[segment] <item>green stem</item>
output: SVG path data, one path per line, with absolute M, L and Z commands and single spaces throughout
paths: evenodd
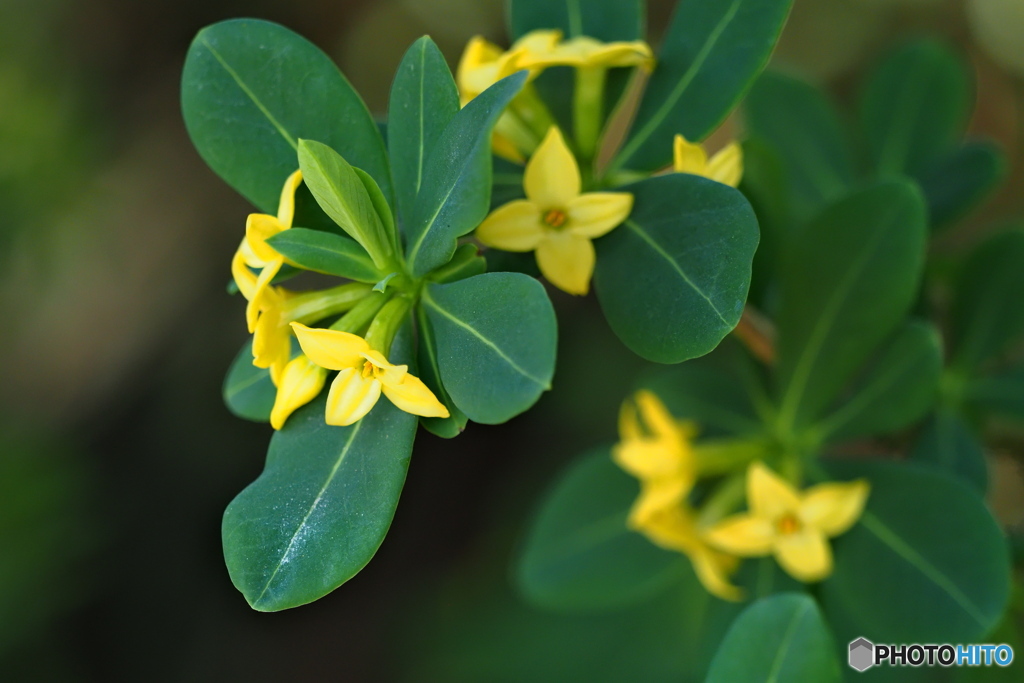
M 494 131 L 509 140 L 524 156 L 529 157 L 539 144 L 541 139 L 521 118 L 511 110 L 507 110 L 498 118 Z
M 284 317 L 288 320 L 308 324 L 342 313 L 351 309 L 364 299 L 371 290 L 371 285 L 360 283 L 349 283 L 325 290 L 299 294 L 289 298 L 286 304 Z
M 512 102 L 510 108 L 524 125 L 531 129 L 538 140 L 544 139 L 551 127 L 557 125 L 555 120 L 547 106 L 538 94 L 533 84 L 527 84 L 517 97 Z
M 752 461 L 765 458 L 767 444 L 765 439 L 726 439 L 700 443 L 695 448 L 698 472 L 702 477 L 719 475 L 729 473 L 743 468 Z
M 366 340 L 370 347 L 387 357 L 395 335 L 406 319 L 412 304 L 411 300 L 405 297 L 396 297 L 385 304 L 373 319 L 365 336 Z
M 574 118 L 574 136 L 583 163 L 589 163 L 593 158 L 597 148 L 597 143 L 600 136 L 604 105 L 604 97 L 607 69 L 603 67 L 584 67 L 576 69 L 573 112 Z
M 347 313 L 332 325 L 330 329 L 357 334 L 366 328 L 391 297 L 391 295 L 377 292 L 371 292 Z
M 746 495 L 746 471 L 735 473 L 724 480 L 705 501 L 701 507 L 698 520 L 698 526 L 703 527 L 710 526 L 739 508 Z

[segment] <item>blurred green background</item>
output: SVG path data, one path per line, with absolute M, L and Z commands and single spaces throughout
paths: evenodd
M 201 27 L 226 17 L 251 16 L 278 21 L 303 34 L 332 55 L 375 112 L 383 112 L 394 69 L 410 41 L 429 32 L 454 65 L 467 39 L 478 32 L 503 43 L 501 0 L 250 0 L 0 0 L 0 556 L 0 679 L 17 681 L 436 680 L 419 667 L 444 649 L 431 639 L 437 616 L 474 602 L 480 587 L 498 584 L 536 498 L 568 458 L 613 438 L 617 406 L 644 365 L 614 339 L 592 299 L 578 300 L 554 291 L 561 336 L 555 387 L 530 413 L 499 427 L 472 426 L 461 438 L 447 443 L 421 431 L 401 504 L 390 534 L 374 561 L 350 583 L 313 605 L 279 614 L 253 613 L 229 582 L 220 551 L 220 515 L 231 498 L 260 473 L 270 428 L 232 418 L 219 399 L 222 376 L 246 335 L 242 303 L 225 293 L 229 263 L 250 208 L 205 167 L 187 138 L 178 108 L 178 80 L 187 45 Z M 979 103 L 970 129 L 1001 141 L 1012 159 L 1010 180 L 974 219 L 944 235 L 934 248 L 955 255 L 995 222 L 1024 215 L 1021 131 L 1024 81 L 1024 5 L 1020 0 L 798 0 L 776 55 L 776 65 L 830 86 L 847 103 L 859 76 L 883 51 L 903 39 L 927 33 L 958 45 L 975 70 Z M 1013 446 L 992 453 L 996 471 L 991 502 L 1005 523 L 1019 527 L 1024 519 L 1024 488 Z M 649 1 L 650 37 L 655 44 L 674 3 Z M 535 628 L 526 621 L 493 624 L 479 612 L 480 634 Z M 491 645 L 482 638 L 469 647 L 484 659 Z

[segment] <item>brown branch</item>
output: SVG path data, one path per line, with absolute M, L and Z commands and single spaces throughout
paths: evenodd
M 740 320 L 733 333 L 749 350 L 758 359 L 768 365 L 774 365 L 776 358 L 775 342 L 776 336 L 774 325 L 768 318 L 748 304 L 744 309 Z

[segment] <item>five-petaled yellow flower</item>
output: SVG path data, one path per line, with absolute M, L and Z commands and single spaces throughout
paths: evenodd
M 346 332 L 308 327 L 299 323 L 291 323 L 304 353 L 312 363 L 325 369 L 339 371 L 330 388 L 327 401 L 325 420 L 328 425 L 345 426 L 358 421 L 372 409 L 382 393 L 399 409 L 412 414 L 427 417 L 449 417 L 449 412 L 422 381 L 409 373 L 407 365 L 393 365 L 379 352 L 373 349 L 364 338 Z
M 553 126 L 526 166 L 524 180 L 526 199 L 511 201 L 492 212 L 477 229 L 476 236 L 485 245 L 508 251 L 519 252 L 536 251 L 537 263 L 544 276 L 557 287 L 572 294 L 583 295 L 587 293 L 595 263 L 595 252 L 591 240 L 610 232 L 627 218 L 633 206 L 633 195 L 622 192 L 603 192 L 581 193 L 581 176 L 576 160 L 557 128 Z
M 676 134 L 674 141 L 674 158 L 673 171 L 702 176 L 733 187 L 738 186 L 743 174 L 743 157 L 741 145 L 733 141 L 709 159 L 706 151 L 702 145 L 689 142 L 681 135 Z
M 756 461 L 749 467 L 747 475 L 747 499 L 749 511 L 722 520 L 707 532 L 709 541 L 719 549 L 735 555 L 754 557 L 772 554 L 784 570 L 795 578 L 804 582 L 816 582 L 826 577 L 832 572 L 832 554 L 827 538 L 836 536 L 848 530 L 861 516 L 869 491 L 869 484 L 864 480 L 842 483 L 832 482 L 816 485 L 801 493 L 761 463 Z

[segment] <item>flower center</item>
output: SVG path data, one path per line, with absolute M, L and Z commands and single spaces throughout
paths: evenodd
M 547 225 L 553 228 L 560 228 L 564 226 L 567 221 L 567 216 L 565 212 L 557 209 L 553 209 L 546 212 L 543 217 L 543 222 Z
M 362 377 L 365 379 L 370 379 L 376 377 L 378 369 L 371 361 L 367 360 L 364 364 L 362 372 Z
M 795 533 L 800 530 L 801 526 L 800 522 L 793 514 L 787 514 L 778 520 L 777 525 L 778 532 L 784 535 L 789 535 Z

